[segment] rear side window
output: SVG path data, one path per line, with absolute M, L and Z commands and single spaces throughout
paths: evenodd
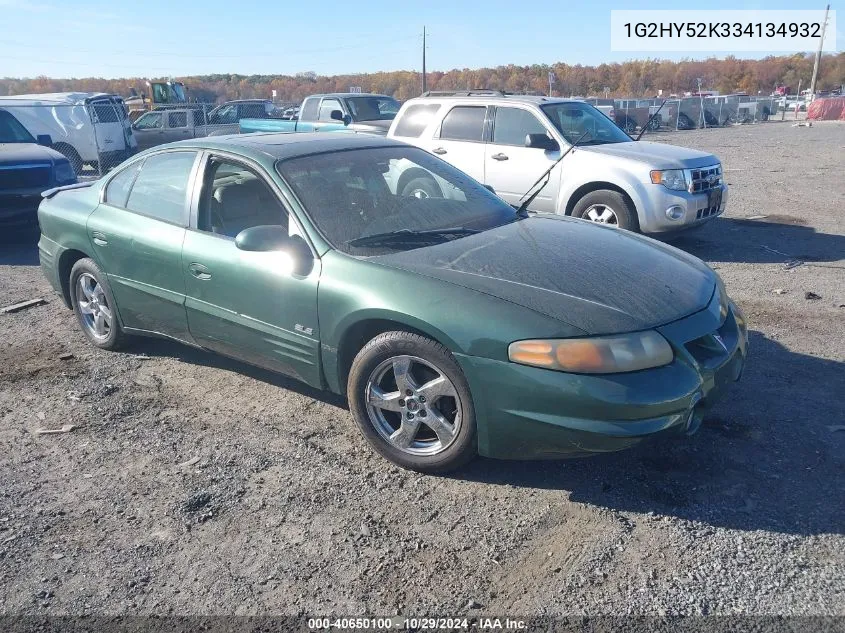
M 125 208 L 128 199 L 129 193 L 142 164 L 144 160 L 138 160 L 113 177 L 110 181 L 106 188 L 105 195 L 105 202 L 112 206 Z
M 454 108 L 447 114 L 442 123 L 441 128 L 440 138 L 445 139 L 472 141 L 482 141 L 486 107 L 468 106 L 459 106 Z
M 169 127 L 174 128 L 187 127 L 187 112 L 170 112 L 168 115 L 168 119 Z
M 129 210 L 171 223 L 184 225 L 188 181 L 196 156 L 196 152 L 168 152 L 151 156 L 146 159 L 131 189 L 126 207 Z
M 531 112 L 519 108 L 497 107 L 494 120 L 493 143 L 505 145 L 524 146 L 526 135 L 531 134 L 546 134 L 547 130 L 543 126 Z
M 239 118 L 267 118 L 267 110 L 264 103 L 253 103 L 249 104 L 242 104 Z
M 319 97 L 316 98 L 309 98 L 304 101 L 299 118 L 301 121 L 316 121 L 319 109 Z
M 419 137 L 431 121 L 440 107 L 439 105 L 428 104 L 426 105 L 416 105 L 408 107 L 402 115 L 401 119 L 397 122 L 394 133 L 395 136 L 408 137 Z

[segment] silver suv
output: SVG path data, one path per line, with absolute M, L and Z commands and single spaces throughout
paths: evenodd
M 413 144 L 437 155 L 488 186 L 508 202 L 516 206 L 534 184 L 572 144 L 578 145 L 551 172 L 547 183 L 527 208 L 532 211 L 563 214 L 646 233 L 663 233 L 699 225 L 723 213 L 728 198 L 719 160 L 711 154 L 665 144 L 633 140 L 595 107 L 578 100 L 512 95 L 489 91 L 478 92 L 428 93 L 405 102 L 389 129 L 387 137 Z M 408 169 L 395 184 L 403 195 L 443 196 L 437 181 Z

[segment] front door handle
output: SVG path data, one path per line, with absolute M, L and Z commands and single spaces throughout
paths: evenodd
M 201 264 L 197 263 L 191 263 L 189 266 L 189 270 L 194 277 L 201 280 L 206 280 L 211 279 L 212 276 L 211 273 L 207 267 Z
M 106 235 L 98 231 L 92 231 L 92 240 L 96 245 L 100 246 L 104 246 L 108 244 L 108 241 Z
M 432 150 L 433 153 L 438 155 L 442 155 L 447 153 L 447 150 L 441 147 L 439 147 Z
M 509 159 L 510 158 L 506 155 L 502 153 L 498 153 L 493 155 L 492 154 L 491 158 L 498 161 L 505 161 Z

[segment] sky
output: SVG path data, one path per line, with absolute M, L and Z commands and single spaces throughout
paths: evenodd
M 421 65 L 421 35 L 424 24 L 428 32 L 427 69 L 436 70 L 561 62 L 590 65 L 642 57 L 671 59 L 707 57 L 703 54 L 667 53 L 635 54 L 610 51 L 610 9 L 678 9 L 677 2 L 652 3 L 645 0 L 636 3 L 576 0 L 536 2 L 529 0 L 427 0 L 423 2 L 359 2 L 328 0 L 312 3 L 269 0 L 181 0 L 76 0 L 70 3 L 53 0 L 0 0 L 0 77 L 145 77 L 183 76 L 214 73 L 283 74 L 311 71 L 324 75 L 391 70 L 419 70 Z M 795 1 L 709 0 L 708 9 L 797 9 Z M 737 57 L 762 57 L 766 53 L 744 53 Z M 838 23 L 838 42 L 845 40 Z M 799 8 L 813 8 L 802 2 Z

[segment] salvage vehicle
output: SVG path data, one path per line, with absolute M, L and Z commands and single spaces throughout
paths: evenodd
M 335 93 L 308 96 L 303 102 L 300 108 L 297 120 L 271 119 L 245 119 L 240 122 L 240 133 L 261 132 L 305 132 L 345 130 L 385 135 L 390 125 L 400 108 L 399 102 L 391 96 L 362 93 Z
M 130 121 L 135 121 L 145 112 L 160 108 L 179 107 L 185 107 L 188 103 L 185 86 L 182 82 L 170 80 L 164 81 L 157 81 L 147 80 L 146 85 L 149 90 L 149 94 L 143 93 L 139 95 L 133 87 L 131 95 L 124 100 Z
M 444 161 L 416 147 L 370 134 L 241 134 L 185 141 L 148 150 L 97 182 L 47 192 L 39 210 L 42 234 L 38 245 L 43 273 L 74 313 L 86 338 L 97 348 L 117 349 L 129 335 L 150 335 L 194 345 L 285 374 L 318 388 L 346 395 L 357 426 L 377 452 L 400 466 L 432 473 L 455 469 L 477 455 L 506 458 L 548 458 L 620 450 L 656 434 L 692 434 L 700 425 L 704 410 L 742 373 L 747 347 L 746 322 L 716 273 L 698 259 L 668 245 L 628 232 L 552 214 L 527 215 Z M 391 191 L 392 172 L 407 162 L 440 181 L 447 196 L 419 197 Z
M 12 228 L 35 226 L 37 208 L 41 199 L 41 192 L 53 187 L 76 183 L 77 177 L 68 160 L 60 153 L 51 149 L 52 139 L 47 135 L 39 135 L 37 139 L 7 110 L 0 108 L 0 228 L 5 232 Z
M 509 203 L 518 205 L 533 182 L 548 172 L 548 184 L 528 208 L 532 211 L 555 213 L 650 234 L 663 234 L 698 226 L 722 214 L 728 198 L 720 161 L 711 154 L 665 144 L 634 140 L 593 106 L 580 100 L 487 93 L 459 92 L 418 97 L 405 102 L 390 128 L 387 137 L 410 143 L 437 155 L 488 186 Z M 409 168 L 399 181 L 400 192 L 411 190 L 420 196 L 439 196 L 439 183 L 422 173 Z M 575 144 L 577 148 L 563 161 L 559 161 L 563 153 Z
M 0 106 L 11 112 L 33 135 L 49 135 L 53 141 L 52 148 L 65 156 L 78 175 L 86 164 L 97 170 L 101 167 L 112 167 L 137 152 L 137 143 L 132 134 L 131 126 L 123 100 L 119 96 L 102 93 L 52 93 L 8 96 L 0 97 Z

